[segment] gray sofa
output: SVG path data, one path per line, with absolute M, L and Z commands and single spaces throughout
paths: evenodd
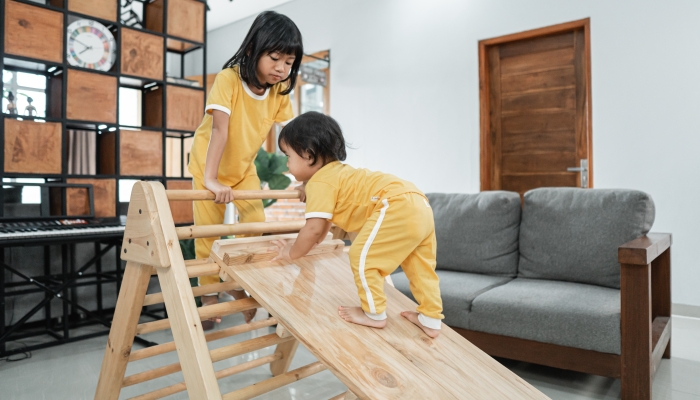
M 484 192 L 477 194 L 427 194 L 434 213 L 438 246 L 437 265 L 446 324 L 455 329 L 489 354 L 562 368 L 621 378 L 624 398 L 649 398 L 653 371 L 658 363 L 651 351 L 638 351 L 633 348 L 648 340 L 660 355 L 669 356 L 670 317 L 670 234 L 647 235 L 654 221 L 655 209 L 651 197 L 641 191 L 562 188 L 542 188 L 526 192 L 522 204 L 519 194 L 505 191 Z M 391 277 L 397 289 L 412 298 L 406 276 L 400 270 Z M 649 364 L 649 374 L 634 370 L 625 361 Z M 650 292 L 647 297 L 638 287 L 643 278 L 648 270 Z M 649 333 L 648 337 L 635 333 L 624 342 L 622 332 L 631 329 Z M 653 331 L 660 330 L 664 337 L 654 338 Z M 658 287 L 656 299 L 652 299 L 652 289 Z M 652 310 L 647 317 L 644 306 Z

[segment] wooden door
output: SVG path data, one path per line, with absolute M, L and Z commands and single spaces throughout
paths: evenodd
M 488 40 L 480 41 L 481 171 L 481 190 L 508 190 L 523 193 L 536 187 L 592 187 L 591 157 L 590 72 L 589 19 L 568 23 Z

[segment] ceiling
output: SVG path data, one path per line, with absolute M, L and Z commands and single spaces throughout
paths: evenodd
M 206 0 L 210 10 L 207 14 L 207 29 L 210 31 L 239 20 L 243 19 L 279 5 L 293 0 Z

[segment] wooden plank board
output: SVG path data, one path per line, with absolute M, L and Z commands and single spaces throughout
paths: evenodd
M 566 173 L 568 167 L 576 167 L 575 153 L 569 152 L 567 153 L 533 153 L 503 154 L 502 171 L 503 175 L 510 174 L 535 173 L 547 172 L 548 173 Z
M 501 72 L 502 76 L 513 74 L 528 73 L 532 73 L 540 71 L 544 71 L 573 65 L 574 57 L 574 46 L 548 51 L 521 55 L 505 58 L 501 60 Z
M 550 110 L 562 109 L 571 110 L 575 110 L 576 100 L 576 91 L 573 86 L 568 88 L 534 92 L 522 93 L 516 93 L 502 96 L 501 111 L 503 116 L 512 113 L 520 113 L 543 109 Z
M 140 131 L 122 130 L 119 132 L 120 138 L 120 175 L 125 176 L 162 176 L 162 132 L 144 130 Z
M 548 113 L 505 116 L 502 119 L 502 130 L 504 133 L 529 132 L 546 132 L 559 131 L 569 129 L 573 129 L 575 125 L 575 112 L 568 110 L 564 111 L 559 111 Z
M 279 261 L 234 265 L 229 268 L 235 279 L 345 384 L 360 398 L 405 399 L 420 399 L 547 398 L 543 394 L 509 371 L 445 325 L 439 338 L 431 339 L 418 328 L 398 314 L 402 310 L 415 309 L 415 305 L 393 287 L 386 284 L 388 325 L 382 330 L 346 323 L 337 314 L 338 305 L 358 305 L 359 301 L 347 254 L 340 252 L 305 257 L 291 264 Z M 256 238 L 264 243 L 268 238 Z
M 501 86 L 502 94 L 548 89 L 556 87 L 575 87 L 576 81 L 575 72 L 573 66 L 569 66 L 558 69 L 518 75 L 507 75 L 501 78 Z
M 576 132 L 572 129 L 563 131 L 532 133 L 502 133 L 502 154 L 525 152 L 570 152 L 574 151 L 576 143 Z
M 69 178 L 66 183 L 81 184 L 93 184 L 94 205 L 95 217 L 116 217 L 116 179 Z M 89 201 L 87 189 L 79 188 L 68 188 L 66 191 L 66 198 L 68 215 L 76 216 L 89 214 Z
M 539 37 L 506 43 L 500 46 L 500 56 L 503 58 L 532 53 L 552 50 L 569 47 L 573 47 L 573 32 L 570 31 L 549 36 Z

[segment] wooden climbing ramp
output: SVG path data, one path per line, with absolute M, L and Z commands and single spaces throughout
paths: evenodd
M 327 369 L 348 387 L 348 392 L 333 399 L 543 399 L 548 398 L 445 325 L 440 336 L 434 340 L 399 315 L 399 311 L 416 309 L 414 303 L 390 285 L 386 284 L 388 325 L 380 330 L 347 323 L 337 315 L 337 306 L 360 304 L 343 242 L 329 237 L 307 256 L 292 263 L 271 260 L 273 254 L 267 252 L 271 240 L 277 237 L 293 240 L 305 221 L 202 226 L 175 228 L 167 200 L 212 200 L 214 195 L 205 191 L 166 191 L 159 182 L 139 182 L 133 188 L 121 256 L 127 263 L 94 399 L 118 399 L 122 388 L 181 371 L 185 382 L 143 394 L 135 399 L 156 399 L 187 390 L 190 399 L 250 399 Z M 177 239 L 231 235 L 246 233 L 281 233 L 275 236 L 220 240 L 215 242 L 210 259 L 184 261 Z M 203 334 L 200 321 L 216 315 L 227 315 L 262 306 L 270 312 L 272 318 Z M 271 378 L 226 394 L 221 395 L 217 380 L 266 364 L 270 365 Z M 252 298 L 197 308 L 193 297 L 207 293 L 241 287 L 247 290 Z M 126 366 L 130 362 L 167 353 L 176 351 L 180 362 L 125 377 Z M 209 350 L 207 343 L 226 337 L 273 325 L 277 326 L 276 333 Z M 170 328 L 175 341 L 141 349 L 132 349 L 134 335 Z M 212 363 L 275 345 L 273 354 L 215 372 Z M 163 302 L 169 319 L 139 323 L 142 306 Z M 320 361 L 289 371 L 289 366 L 300 342 Z M 234 192 L 236 198 L 293 198 L 299 196 L 293 191 Z M 197 288 L 190 287 L 189 277 L 219 274 L 224 282 Z M 158 275 L 162 293 L 145 294 L 149 279 L 154 274 Z

